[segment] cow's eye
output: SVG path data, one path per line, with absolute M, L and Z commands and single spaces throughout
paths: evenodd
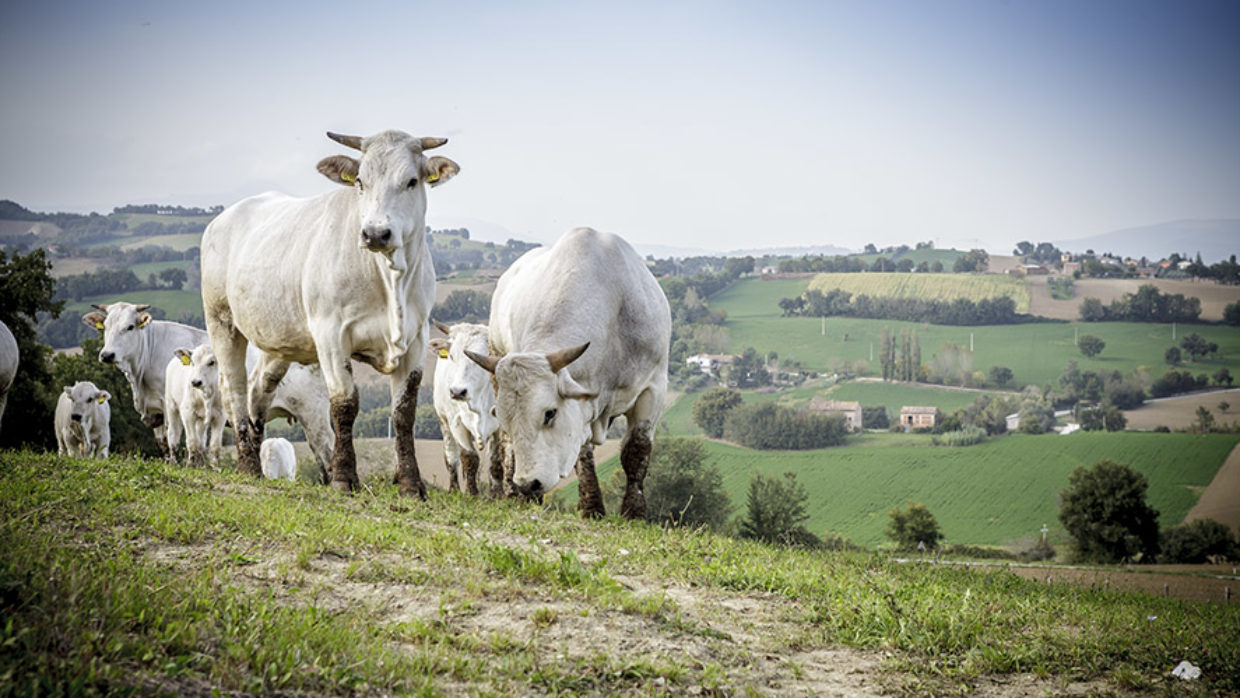
M 363 190 L 364 189 L 364 185 L 363 181 L 359 178 L 357 178 L 356 181 L 356 186 L 359 192 Z
M 416 187 L 418 183 L 418 179 L 415 177 L 410 179 L 407 185 L 408 189 L 412 189 Z
M 216 362 L 215 360 L 212 360 L 208 362 L 207 366 L 210 367 L 215 366 Z
M 544 414 L 544 426 L 551 426 L 553 423 L 557 414 L 557 409 L 548 409 Z
M 136 325 L 130 324 L 126 329 L 126 331 L 130 331 L 134 330 L 135 326 Z

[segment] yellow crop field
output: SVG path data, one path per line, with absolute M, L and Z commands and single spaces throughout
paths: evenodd
M 891 297 L 949 301 L 962 298 L 976 302 L 984 299 L 1007 295 L 1014 300 L 1017 313 L 1028 313 L 1030 305 L 1030 292 L 1024 280 L 996 274 L 938 274 L 916 273 L 876 273 L 825 273 L 817 275 L 810 283 L 809 289 L 825 292 L 838 289 L 851 293 L 855 296 L 863 294 L 873 297 Z

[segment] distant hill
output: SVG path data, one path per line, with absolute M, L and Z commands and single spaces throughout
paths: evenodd
M 1078 253 L 1091 249 L 1097 254 L 1110 253 L 1114 255 L 1139 258 L 1143 256 L 1157 260 L 1177 251 L 1182 257 L 1195 258 L 1198 252 L 1206 264 L 1211 264 L 1240 253 L 1240 219 L 1216 219 L 1212 220 L 1181 220 L 1124 229 L 1088 237 L 1052 242 L 1057 248 Z

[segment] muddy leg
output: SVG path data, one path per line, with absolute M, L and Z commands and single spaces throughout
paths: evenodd
M 579 489 L 579 495 L 578 510 L 583 518 L 602 518 L 605 514 L 603 502 L 595 468 L 592 442 L 588 442 L 582 446 L 575 468 L 578 477 Z
M 330 405 L 332 424 L 335 434 L 335 440 L 331 470 L 333 487 L 343 492 L 351 492 L 358 489 L 359 481 L 356 469 L 356 458 L 353 443 L 353 427 L 359 408 L 359 397 L 355 387 L 351 396 L 344 399 L 332 399 Z
M 620 513 L 625 519 L 644 519 L 646 506 L 643 485 L 648 466 L 651 449 L 650 435 L 653 428 L 648 425 L 640 424 L 630 428 L 622 447 L 621 460 L 626 477 L 626 489 Z
M 489 462 L 490 488 L 490 498 L 497 499 L 504 497 L 504 471 L 502 450 L 498 434 L 488 441 L 487 451 Z
M 417 466 L 413 433 L 418 392 L 422 376 L 422 368 L 415 368 L 410 372 L 394 405 L 393 413 L 393 425 L 395 430 L 397 462 L 397 482 L 399 491 L 402 495 L 418 497 L 423 500 L 427 499 L 426 489 Z
M 462 476 L 465 482 L 465 488 L 469 495 L 477 498 L 479 494 L 477 483 L 477 475 L 480 463 L 480 457 L 477 451 L 462 451 L 460 458 L 461 464 Z

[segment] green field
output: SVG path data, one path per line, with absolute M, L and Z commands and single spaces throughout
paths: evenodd
M 830 372 L 834 360 L 846 361 L 851 366 L 858 360 L 866 361 L 869 369 L 861 375 L 877 375 L 881 331 L 886 328 L 897 334 L 906 329 L 917 332 L 924 362 L 929 365 L 941 346 L 948 342 L 966 348 L 973 346 L 972 369 L 984 373 L 995 364 L 1013 369 L 1012 386 L 1055 384 L 1069 360 L 1076 360 L 1081 370 L 1118 370 L 1125 374 L 1142 365 L 1156 378 L 1169 368 L 1163 362 L 1164 351 L 1173 344 L 1171 325 L 1140 323 L 1038 323 L 996 326 L 965 327 L 847 318 L 780 317 L 777 300 L 803 291 L 808 282 L 803 280 L 765 281 L 745 278 L 710 299 L 710 308 L 726 311 L 731 340 L 729 351 L 739 353 L 748 347 L 801 361 L 807 369 Z M 1225 365 L 1233 375 L 1240 375 L 1240 330 L 1220 325 L 1177 325 L 1177 340 L 1192 331 L 1220 345 L 1217 356 L 1183 366 L 1194 373 L 1212 374 Z M 1075 334 L 1094 334 L 1108 343 L 1102 353 L 1091 360 L 1081 355 L 1075 344 Z
M 809 494 L 809 529 L 818 534 L 831 530 L 867 547 L 882 543 L 890 509 L 909 501 L 923 501 L 937 518 L 949 544 L 1018 545 L 1031 543 L 1043 523 L 1050 527 L 1052 544 L 1063 544 L 1067 539 L 1057 519 L 1057 496 L 1067 485 L 1069 475 L 1077 466 L 1090 466 L 1104 458 L 1124 463 L 1143 473 L 1150 481 L 1149 504 L 1161 512 L 1160 526 L 1179 524 L 1199 497 L 1193 489 L 1207 486 L 1240 436 L 1082 432 L 1070 435 L 1004 436 L 967 448 L 932 447 L 929 436 L 872 434 L 851 438 L 847 447 L 810 451 L 756 451 L 710 441 L 706 446 L 738 511 L 743 507 L 751 474 L 794 472 Z M 600 466 L 600 481 L 605 482 L 619 461 L 615 458 Z
M 174 268 L 180 269 L 187 272 L 193 266 L 193 262 L 188 260 L 174 260 L 176 261 L 152 262 L 132 265 L 129 268 L 139 279 L 145 281 L 150 274 L 155 274 L 156 276 L 165 269 Z
M 125 294 L 106 294 L 86 298 L 79 302 L 66 304 L 65 312 L 72 314 L 83 314 L 89 311 L 92 304 L 104 305 L 112 302 L 123 301 L 138 304 L 149 304 L 166 311 L 168 320 L 175 321 L 181 313 L 187 311 L 199 317 L 203 314 L 201 295 L 197 290 L 140 290 Z
M 1026 282 L 1006 275 L 992 274 L 970 274 L 856 273 L 817 274 L 808 287 L 824 292 L 839 289 L 856 295 L 947 301 L 964 298 L 975 302 L 1001 296 L 1010 297 L 1015 302 L 1017 313 L 1028 313 L 1030 294 Z

